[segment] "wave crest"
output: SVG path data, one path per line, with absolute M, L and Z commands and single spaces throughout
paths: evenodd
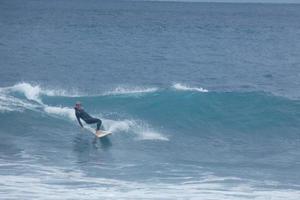
M 190 87 L 179 83 L 175 83 L 172 87 L 177 90 L 185 91 L 189 91 L 204 92 L 208 92 L 208 90 L 200 87 L 201 88 L 195 87 Z
M 131 94 L 137 94 L 146 93 L 150 93 L 158 91 L 158 88 L 153 87 L 149 88 L 139 87 L 128 88 L 124 87 L 118 87 L 114 89 L 115 90 L 109 91 L 104 93 L 104 95 L 114 95 Z

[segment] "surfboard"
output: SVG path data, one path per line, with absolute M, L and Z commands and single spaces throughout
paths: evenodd
M 95 136 L 99 138 L 104 137 L 111 134 L 113 133 L 108 131 L 103 130 L 95 131 L 96 130 L 88 126 L 85 126 L 84 129 L 90 132 L 95 135 Z
M 101 138 L 106 136 L 112 134 L 111 132 L 102 130 L 98 130 L 100 131 L 96 131 L 95 134 L 98 138 Z

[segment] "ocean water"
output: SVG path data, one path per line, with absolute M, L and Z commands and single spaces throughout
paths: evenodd
M 131 1 L 61 0 L 48 1 L 30 0 L 1 0 L 0 5 L 0 199 L 171 199 L 236 200 L 249 199 L 300 200 L 300 4 L 236 4 Z M 88 113 L 103 120 L 103 128 L 114 133 L 103 139 L 95 139 L 92 133 L 94 124 L 81 131 L 75 119 L 73 105 L 80 100 Z

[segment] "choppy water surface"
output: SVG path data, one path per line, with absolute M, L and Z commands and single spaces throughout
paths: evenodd
M 160 2 L 52 1 L 13 1 L 0 2 L 0 195 L 1 199 L 132 199 L 284 199 L 296 200 L 300 198 L 300 135 L 300 104 L 299 99 L 300 53 L 300 5 L 247 4 L 223 4 Z M 111 136 L 98 141 L 90 132 L 95 126 L 87 126 L 87 130 L 80 130 L 74 115 L 73 106 L 79 100 L 90 114 L 103 120 L 104 128 L 113 132 Z

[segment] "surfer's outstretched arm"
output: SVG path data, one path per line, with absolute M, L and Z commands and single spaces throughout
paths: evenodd
M 83 128 L 83 126 L 80 119 L 79 115 L 76 113 L 76 117 L 80 126 Z

